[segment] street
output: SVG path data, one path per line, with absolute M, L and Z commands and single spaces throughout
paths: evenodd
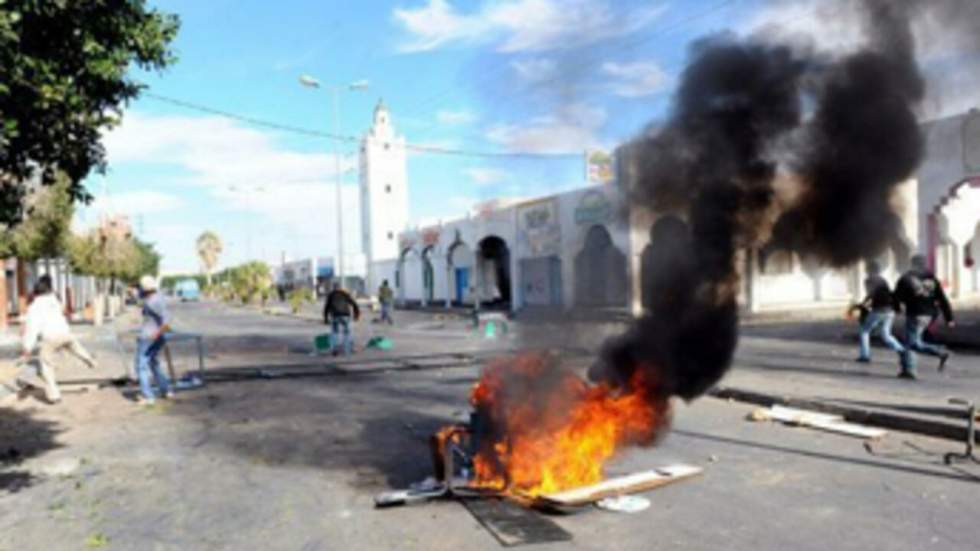
M 517 322 L 508 337 L 490 340 L 469 329 L 465 320 L 399 310 L 393 330 L 363 321 L 353 328 L 361 345 L 370 334 L 384 334 L 394 341 L 393 351 L 361 351 L 340 371 L 315 377 L 229 380 L 178 393 L 176 401 L 141 410 L 114 388 L 68 393 L 62 406 L 48 407 L 32 399 L 0 403 L 0 436 L 20 451 L 21 459 L 0 464 L 0 549 L 304 549 L 499 549 L 500 545 L 461 504 L 446 500 L 393 509 L 374 509 L 373 495 L 421 480 L 432 473 L 426 437 L 441 426 L 466 416 L 468 390 L 478 376 L 479 366 L 358 370 L 372 361 L 437 352 L 490 352 L 517 346 L 536 329 Z M 574 536 L 572 541 L 540 545 L 541 549 L 973 549 L 980 534 L 973 509 L 980 472 L 976 465 L 943 466 L 942 453 L 963 450 L 959 442 L 893 431 L 867 448 L 860 439 L 804 428 L 746 421 L 752 405 L 704 397 L 689 404 L 675 403 L 672 432 L 655 447 L 630 449 L 615 461 L 608 475 L 677 463 L 704 466 L 704 475 L 650 492 L 651 508 L 634 514 L 617 514 L 590 507 L 572 515 L 548 517 Z M 875 348 L 876 363 L 860 367 L 852 363 L 855 347 L 845 343 L 807 342 L 786 338 L 745 337 L 731 372 L 721 384 L 813 396 L 859 396 L 869 401 L 941 403 L 940 398 L 954 393 L 976 395 L 980 357 L 961 353 L 943 377 L 922 366 L 923 379 L 913 384 L 895 379 L 891 355 Z M 308 320 L 204 302 L 172 305 L 178 330 L 205 334 L 209 373 L 272 365 L 313 368 L 332 359 L 311 357 L 312 337 L 324 328 Z M 118 376 L 127 356 L 96 333 L 87 334 L 100 358 L 99 376 Z M 180 370 L 193 365 L 188 354 L 175 352 Z M 571 358 L 577 369 L 589 365 L 590 357 Z M 80 369 L 63 379 L 92 375 Z M 565 346 L 595 346 L 577 339 Z

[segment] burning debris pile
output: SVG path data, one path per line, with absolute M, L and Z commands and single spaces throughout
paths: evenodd
M 664 394 L 656 393 L 656 383 L 640 379 L 650 376 L 651 370 L 637 371 L 632 381 L 617 390 L 607 384 L 591 385 L 560 365 L 556 357 L 543 354 L 528 354 L 513 360 L 502 360 L 488 366 L 472 391 L 471 400 L 477 416 L 487 429 L 480 434 L 473 459 L 474 485 L 531 497 L 599 482 L 603 477 L 602 467 L 622 445 L 650 444 L 668 420 L 668 403 Z
M 956 16 L 952 1 L 935 11 L 929 1 L 863 0 L 861 13 L 865 44 L 849 54 L 836 56 L 794 43 L 776 42 L 762 35 L 744 39 L 724 33 L 693 44 L 691 64 L 684 71 L 670 117 L 658 131 L 640 139 L 637 181 L 630 191 L 632 204 L 644 205 L 660 215 L 652 231 L 657 255 L 643 272 L 645 296 L 654 297 L 647 313 L 624 334 L 606 343 L 588 383 L 546 356 L 531 355 L 489 366 L 472 392 L 477 440 L 472 461 L 473 485 L 532 497 L 601 481 L 605 462 L 624 446 L 653 443 L 668 425 L 670 397 L 693 400 L 719 381 L 731 363 L 738 337 L 738 250 L 766 245 L 794 251 L 821 265 L 840 267 L 883 253 L 898 229 L 892 199 L 896 186 L 913 175 L 924 151 L 915 109 L 925 94 L 925 82 L 917 67 L 911 21 L 919 16 Z

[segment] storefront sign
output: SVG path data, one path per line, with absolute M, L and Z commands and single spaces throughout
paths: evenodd
M 587 180 L 591 183 L 608 184 L 614 181 L 615 177 L 614 162 L 614 158 L 609 154 L 604 151 L 598 150 L 586 152 Z
M 532 257 L 560 255 L 560 241 L 561 235 L 557 204 L 554 198 L 523 205 L 518 208 L 519 238 L 519 254 L 523 257 Z
M 595 190 L 590 190 L 584 194 L 574 212 L 575 223 L 581 225 L 602 223 L 607 222 L 611 217 L 613 208 L 611 203 L 602 191 Z

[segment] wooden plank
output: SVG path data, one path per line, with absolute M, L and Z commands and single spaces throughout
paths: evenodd
M 555 493 L 543 495 L 535 498 L 540 504 L 558 506 L 578 506 L 594 502 L 604 498 L 640 492 L 653 489 L 699 475 L 703 472 L 702 468 L 690 465 L 678 464 L 605 480 L 596 484 Z
M 843 416 L 821 413 L 775 405 L 767 410 L 763 409 L 757 410 L 753 413 L 751 418 L 755 420 L 773 420 L 787 423 L 861 438 L 874 439 L 881 438 L 887 434 L 887 430 L 844 421 Z

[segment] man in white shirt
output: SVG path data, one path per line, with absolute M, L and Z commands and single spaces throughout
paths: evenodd
M 53 404 L 60 401 L 61 395 L 56 380 L 54 366 L 59 352 L 68 352 L 76 356 L 93 369 L 96 364 L 90 355 L 71 333 L 62 305 L 58 299 L 52 292 L 51 278 L 46 275 L 41 277 L 35 287 L 34 297 L 26 313 L 22 343 L 22 357 L 28 360 L 40 341 L 37 365 L 38 375 L 44 382 L 46 399 Z
M 170 399 L 173 395 L 169 380 L 160 368 L 158 355 L 166 340 L 166 334 L 170 328 L 170 317 L 166 307 L 164 296 L 157 292 L 156 278 L 147 274 L 140 279 L 140 287 L 144 301 L 142 311 L 143 319 L 137 344 L 136 370 L 139 381 L 141 395 L 139 401 L 147 405 L 154 404 L 156 396 L 150 381 L 151 372 L 163 397 Z

